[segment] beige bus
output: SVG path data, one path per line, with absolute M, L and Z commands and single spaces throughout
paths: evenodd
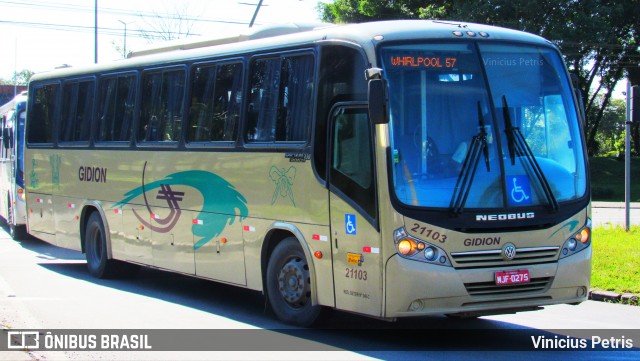
M 560 53 L 552 43 L 530 34 L 484 25 L 431 21 L 393 21 L 324 27 L 294 26 L 273 27 L 232 37 L 170 44 L 117 62 L 88 67 L 60 69 L 34 76 L 29 86 L 25 164 L 29 233 L 48 242 L 86 253 L 89 272 L 97 277 L 123 276 L 143 265 L 262 291 L 278 318 L 294 325 L 312 325 L 323 309 L 336 309 L 386 319 L 434 314 L 473 316 L 530 310 L 551 304 L 583 302 L 590 284 L 590 199 L 585 148 L 578 102 Z

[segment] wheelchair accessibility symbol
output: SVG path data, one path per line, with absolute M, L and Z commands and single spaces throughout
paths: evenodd
M 518 175 L 520 176 L 507 176 L 507 184 L 509 196 L 509 201 L 511 206 L 526 205 L 530 205 L 532 201 L 531 200 L 531 191 L 530 182 L 528 176 Z
M 346 234 L 351 235 L 355 235 L 357 231 L 356 224 L 356 216 L 353 214 L 345 214 L 345 228 Z

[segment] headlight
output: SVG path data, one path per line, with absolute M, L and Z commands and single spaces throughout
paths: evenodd
M 432 247 L 427 247 L 424 252 L 424 256 L 426 260 L 431 261 L 433 261 L 435 258 L 437 254 L 437 251 Z
M 588 219 L 586 225 L 573 235 L 565 241 L 562 247 L 560 258 L 564 258 L 572 255 L 588 247 L 590 244 L 591 227 L 592 223 L 590 219 Z
M 394 240 L 398 254 L 404 258 L 438 265 L 451 266 L 451 264 L 447 255 L 442 249 L 432 244 L 413 237 L 407 234 L 406 230 L 403 228 L 398 228 L 394 233 Z

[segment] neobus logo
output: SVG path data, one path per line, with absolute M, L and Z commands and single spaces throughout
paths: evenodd
M 535 218 L 535 212 L 523 212 L 521 213 L 514 213 L 492 214 L 480 214 L 476 215 L 476 221 L 497 221 L 514 220 L 531 219 Z

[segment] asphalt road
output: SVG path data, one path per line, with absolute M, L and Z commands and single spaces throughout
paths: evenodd
M 0 351 L 0 360 L 158 360 L 162 359 L 307 360 L 344 360 L 367 359 L 402 360 L 452 359 L 461 360 L 545 360 L 558 358 L 563 360 L 640 359 L 640 307 L 589 301 L 576 306 L 566 305 L 549 306 L 539 311 L 462 320 L 439 316 L 405 319 L 391 323 L 336 311 L 328 316 L 320 329 L 310 330 L 292 329 L 279 322 L 266 310 L 262 294 L 229 286 L 151 269 L 143 269 L 136 278 L 127 280 L 96 280 L 88 274 L 82 253 L 57 248 L 36 239 L 13 241 L 0 229 L 0 321 L 6 334 L 10 329 L 33 330 L 141 330 L 145 332 L 164 330 L 186 339 L 182 342 L 201 340 L 200 344 L 181 351 L 100 351 Z M 606 338 L 610 333 L 618 339 L 624 337 L 631 340 L 633 349 L 605 349 L 598 347 L 596 352 L 574 349 L 555 351 L 530 351 L 533 342 L 566 340 L 568 335 L 591 341 L 595 337 Z M 156 350 L 166 345 L 155 343 Z M 211 351 L 211 344 L 221 349 Z M 199 346 L 210 351 L 196 351 Z
M 624 227 L 626 219 L 626 214 L 625 203 L 621 202 L 592 202 L 592 219 L 594 227 L 606 226 L 607 227 Z M 629 209 L 629 217 L 630 225 L 635 226 L 640 225 L 640 203 L 635 202 L 630 204 Z

